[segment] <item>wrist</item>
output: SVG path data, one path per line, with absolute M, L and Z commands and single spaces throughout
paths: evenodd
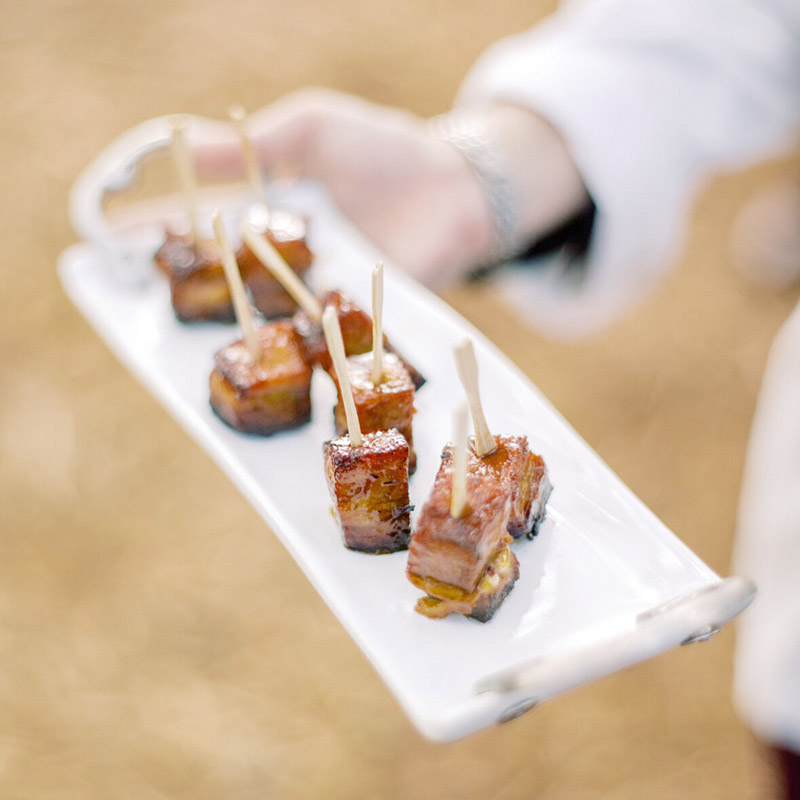
M 432 135 L 454 147 L 470 167 L 473 181 L 479 189 L 490 232 L 488 245 L 484 248 L 484 264 L 502 263 L 525 251 L 542 235 L 550 231 L 588 206 L 590 200 L 580 174 L 562 137 L 548 122 L 530 110 L 514 106 L 498 104 L 479 109 L 459 108 L 432 119 L 428 125 Z

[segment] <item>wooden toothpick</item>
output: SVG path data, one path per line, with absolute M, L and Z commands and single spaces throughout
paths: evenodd
M 191 155 L 186 138 L 186 118 L 180 114 L 172 118 L 172 153 L 177 168 L 181 192 L 189 219 L 190 233 L 192 244 L 196 244 L 199 239 L 197 220 L 197 182 Z
M 372 351 L 373 355 L 372 368 L 372 383 L 377 386 L 383 380 L 383 344 L 382 321 L 383 293 L 383 263 L 379 260 L 373 269 L 372 278 L 372 316 L 373 338 Z
M 363 442 L 361 430 L 348 373 L 345 353 L 337 311 L 332 306 L 328 306 L 322 316 L 322 323 L 328 349 L 331 356 L 338 380 L 342 400 L 344 404 L 350 442 L 352 447 L 361 447 Z
M 239 136 L 248 179 L 257 197 L 266 207 L 267 199 L 261 173 L 253 143 L 247 131 L 246 122 L 246 110 L 239 104 L 230 107 L 229 116 L 233 123 Z
M 213 225 L 216 240 L 219 247 L 224 270 L 233 301 L 234 311 L 250 356 L 255 364 L 259 360 L 261 353 L 261 348 L 257 335 L 252 312 L 245 291 L 237 263 L 221 219 L 219 211 L 215 210 L 212 215 Z
M 248 222 L 243 222 L 241 228 L 241 232 L 243 240 L 259 260 L 275 277 L 298 304 L 315 322 L 319 323 L 322 318 L 322 308 L 319 302 L 283 258 L 267 237 Z
M 468 339 L 454 348 L 454 352 L 457 370 L 467 398 L 472 418 L 475 435 L 475 453 L 480 457 L 486 456 L 495 450 L 497 446 L 494 438 L 490 432 L 483 413 L 479 390 L 478 375 L 478 369 L 473 346 L 471 340 Z
M 465 404 L 461 404 L 455 411 L 453 415 L 453 430 L 452 434 L 453 458 L 452 486 L 450 508 L 450 515 L 454 518 L 459 518 L 463 516 L 467 506 L 467 408 Z

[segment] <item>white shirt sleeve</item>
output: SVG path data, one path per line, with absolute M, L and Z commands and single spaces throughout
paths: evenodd
M 501 274 L 498 285 L 529 321 L 551 335 L 570 336 L 589 334 L 607 324 L 654 286 L 678 253 L 692 193 L 710 172 L 766 156 L 794 141 L 800 116 L 800 3 L 793 0 L 586 0 L 572 3 L 528 32 L 498 42 L 480 58 L 462 86 L 458 100 L 461 105 L 481 106 L 500 100 L 531 108 L 549 120 L 563 134 L 598 210 L 585 269 L 577 275 L 556 265 L 551 269 L 511 270 Z
M 752 606 L 744 613 L 738 623 L 735 669 L 734 698 L 738 711 L 760 738 L 789 747 L 800 754 L 800 561 L 800 308 L 799 304 L 777 336 L 771 349 L 752 427 L 740 504 L 734 566 L 737 573 L 752 578 L 759 589 Z

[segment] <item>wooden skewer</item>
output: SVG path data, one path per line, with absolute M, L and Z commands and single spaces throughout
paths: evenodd
M 173 157 L 176 164 L 182 194 L 189 218 L 190 234 L 193 245 L 199 240 L 197 220 L 197 184 L 196 177 L 192 162 L 192 157 L 186 139 L 186 117 L 179 115 L 172 118 L 172 147 Z
M 322 317 L 322 323 L 328 349 L 331 356 L 338 380 L 342 400 L 344 404 L 350 442 L 353 447 L 361 447 L 363 442 L 361 429 L 347 369 L 346 358 L 337 312 L 332 306 L 328 306 Z
M 255 193 L 261 202 L 266 206 L 267 202 L 266 194 L 254 146 L 246 127 L 246 110 L 239 104 L 230 107 L 229 116 L 233 122 L 239 136 L 248 179 Z
M 223 225 L 219 211 L 215 210 L 212 215 L 213 225 L 216 240 L 220 249 L 221 257 L 226 277 L 231 293 L 235 314 L 243 334 L 247 349 L 253 362 L 257 363 L 261 354 L 261 348 L 257 335 L 253 316 L 235 257 Z
M 318 324 L 322 319 L 322 308 L 319 302 L 267 238 L 248 222 L 243 222 L 241 228 L 242 239 L 261 262 L 274 276 L 299 305 Z
M 383 380 L 383 344 L 382 321 L 383 293 L 383 263 L 378 260 L 372 274 L 372 316 L 373 338 L 372 351 L 373 355 L 372 372 L 372 383 L 377 386 Z
M 468 339 L 454 348 L 454 352 L 458 374 L 465 391 L 471 414 L 475 433 L 475 452 L 480 458 L 487 455 L 497 449 L 496 442 L 489 429 L 484 416 L 481 403 L 478 380 L 478 369 L 473 346 L 471 340 Z
M 465 404 L 461 404 L 454 413 L 453 420 L 453 467 L 450 512 L 451 517 L 458 519 L 463 516 L 467 506 L 467 408 Z

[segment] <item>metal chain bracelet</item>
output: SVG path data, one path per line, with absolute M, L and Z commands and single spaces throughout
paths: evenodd
M 429 131 L 436 138 L 451 145 L 461 152 L 471 167 L 486 198 L 489 207 L 493 232 L 492 258 L 495 263 L 506 262 L 521 251 L 520 241 L 518 204 L 510 181 L 502 168 L 487 131 L 486 121 L 481 114 L 467 109 L 457 109 L 432 118 L 429 122 Z

